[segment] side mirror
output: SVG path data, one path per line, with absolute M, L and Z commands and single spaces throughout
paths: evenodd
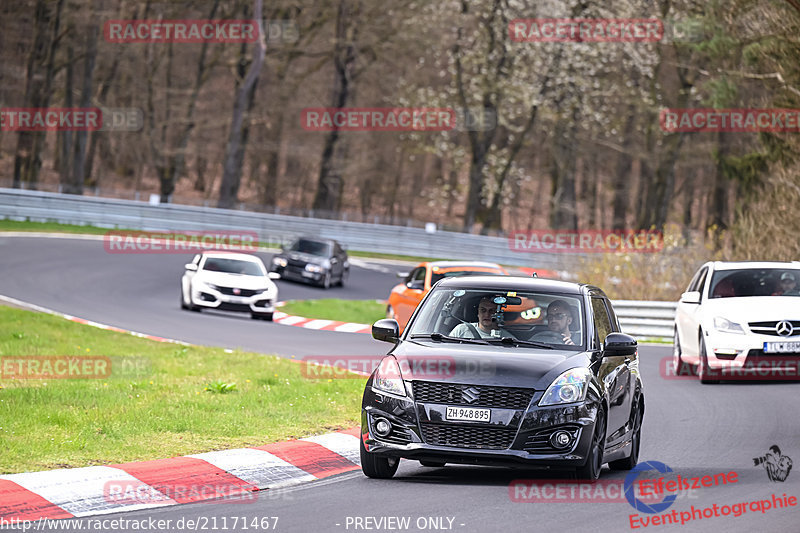
M 603 347 L 603 357 L 616 356 L 631 356 L 636 354 L 638 345 L 636 340 L 632 336 L 622 333 L 610 333 L 605 339 Z
M 396 320 L 392 319 L 382 319 L 375 322 L 372 327 L 372 335 L 374 339 L 386 342 L 397 343 L 399 339 L 399 326 Z
M 269 272 L 268 275 L 269 278 L 273 280 L 276 280 L 281 279 L 281 275 L 277 272 Z
M 198 266 L 196 264 L 192 263 L 188 263 L 186 264 L 185 265 L 185 269 L 188 271 L 196 271 L 198 270 Z
M 418 280 L 413 280 L 407 284 L 408 287 L 413 290 L 418 290 L 422 291 L 424 288 L 424 281 Z
M 699 291 L 688 291 L 690 292 L 685 292 L 681 295 L 680 302 L 684 303 L 695 304 L 700 304 L 701 294 Z

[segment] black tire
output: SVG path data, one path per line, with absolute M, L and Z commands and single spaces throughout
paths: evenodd
M 426 461 L 420 460 L 420 464 L 425 467 L 437 468 L 444 467 L 447 463 L 441 462 Z
M 331 276 L 330 272 L 326 272 L 321 281 L 320 282 L 320 286 L 324 289 L 329 289 L 331 285 Z
M 393 309 L 391 305 L 387 305 L 386 314 L 386 318 L 391 319 L 396 319 Z
M 349 275 L 349 269 L 344 269 L 341 274 L 341 276 L 337 284 L 340 287 L 344 287 L 346 281 Z
M 613 470 L 631 470 L 638 464 L 638 460 L 640 448 L 641 434 L 642 413 L 641 404 L 637 402 L 636 412 L 633 425 L 634 431 L 631 441 L 632 442 L 631 453 L 627 458 L 609 462 L 609 467 Z
M 190 309 L 189 308 L 186 304 L 185 302 L 183 290 L 181 290 L 180 301 L 180 305 L 181 309 L 186 310 Z
M 582 480 L 595 481 L 599 478 L 602 467 L 606 433 L 606 420 L 605 413 L 602 409 L 598 409 L 597 420 L 596 420 L 588 457 L 584 465 L 576 469 L 575 474 L 576 478 Z
M 682 348 L 680 344 L 680 341 L 676 327 L 674 334 L 673 345 L 673 367 L 676 376 L 690 376 L 695 374 L 694 367 L 682 359 Z
M 360 438 L 360 458 L 362 471 L 368 477 L 378 479 L 391 479 L 397 470 L 399 465 L 399 458 L 389 458 L 380 456 L 367 452 L 362 441 Z
M 698 374 L 699 379 L 702 384 L 709 384 L 718 383 L 718 379 L 714 378 L 708 362 L 705 342 L 701 333 L 699 341 L 699 348 L 700 354 L 699 353 Z

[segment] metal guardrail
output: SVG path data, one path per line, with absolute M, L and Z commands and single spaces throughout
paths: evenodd
M 557 254 L 524 254 L 511 251 L 505 238 L 441 231 L 431 233 L 419 228 L 257 213 L 243 211 L 173 204 L 152 205 L 144 202 L 14 189 L 0 188 L 0 218 L 40 221 L 150 231 L 256 231 L 262 242 L 280 245 L 299 235 L 310 234 L 335 239 L 346 244 L 352 250 L 417 256 L 490 261 L 516 265 L 559 270 L 568 269 L 567 258 Z M 629 301 L 620 300 L 613 303 L 624 332 L 640 338 L 672 338 L 676 303 L 667 302 Z M 575 260 L 579 255 L 569 254 L 569 260 Z
M 671 339 L 674 331 L 674 320 L 677 304 L 673 302 L 659 302 L 624 300 L 618 300 L 611 302 L 618 317 L 623 331 L 636 337 Z
M 258 213 L 244 211 L 174 204 L 152 205 L 146 202 L 62 194 L 28 190 L 0 188 L 0 218 L 56 222 L 72 224 L 151 231 L 256 231 L 264 243 L 282 243 L 299 235 L 308 234 L 335 239 L 347 245 L 351 250 L 414 256 L 488 261 L 514 265 L 557 270 L 566 269 L 564 255 L 542 253 L 528 254 L 512 251 L 506 238 L 445 231 L 430 233 L 420 228 Z M 574 261 L 578 254 L 571 254 Z

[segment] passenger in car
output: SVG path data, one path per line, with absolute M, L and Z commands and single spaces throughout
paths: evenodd
M 791 295 L 795 296 L 800 295 L 800 290 L 798 290 L 797 282 L 794 274 L 790 272 L 784 272 L 780 278 L 780 290 L 775 294 L 780 295 Z
M 492 338 L 513 337 L 513 335 L 503 328 L 499 328 L 496 320 L 494 316 L 497 308 L 493 301 L 493 296 L 484 296 L 480 301 L 478 307 L 478 321 L 470 324 L 475 328 L 482 338 Z M 460 323 L 448 334 L 453 337 L 466 338 L 475 338 L 473 331 L 466 323 Z

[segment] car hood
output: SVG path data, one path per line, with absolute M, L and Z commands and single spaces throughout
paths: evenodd
M 275 287 L 275 285 L 267 276 L 255 276 L 215 272 L 202 272 L 197 275 L 195 279 L 208 283 L 225 287 L 231 287 L 245 289 L 263 289 Z
M 704 317 L 711 321 L 716 316 L 720 316 L 735 322 L 742 323 L 761 321 L 774 321 L 787 319 L 794 320 L 800 320 L 800 296 L 766 296 L 764 297 L 737 297 L 709 299 L 702 304 L 704 308 Z
M 398 359 L 405 380 L 439 381 L 449 383 L 528 388 L 543 390 L 562 372 L 572 367 L 589 365 L 589 355 L 584 352 L 534 349 L 523 347 L 467 345 L 414 340 L 402 342 L 390 353 Z

